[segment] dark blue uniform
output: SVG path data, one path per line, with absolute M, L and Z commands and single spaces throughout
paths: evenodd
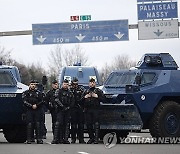
M 83 109 L 84 111 L 83 102 L 83 95 L 85 90 L 84 87 L 77 85 L 79 86 L 71 88 L 71 90 L 74 96 L 74 105 L 71 110 L 71 133 L 72 143 L 75 143 L 76 141 L 76 137 L 78 137 L 79 141 L 79 143 L 85 143 L 84 140 L 84 114 Z
M 57 105 L 55 101 L 55 95 L 56 89 L 52 89 L 48 91 L 47 91 L 46 95 L 44 100 L 45 100 L 46 107 L 49 109 L 52 119 L 52 129 L 54 135 L 54 130 L 56 121 L 57 113 Z
M 33 125 L 35 125 L 37 138 L 37 143 L 42 143 L 42 136 L 41 127 L 41 123 L 43 120 L 43 111 L 42 107 L 43 101 L 42 93 L 39 91 L 35 89 L 36 90 L 32 90 L 28 89 L 30 90 L 25 91 L 22 96 L 26 110 L 27 128 L 27 140 L 30 144 L 32 137 Z M 36 104 L 37 108 L 35 109 L 31 108 Z
M 69 135 L 70 123 L 70 108 L 73 106 L 74 102 L 74 98 L 72 93 L 69 89 L 65 89 L 61 88 L 61 89 L 56 90 L 55 96 L 56 98 L 57 114 L 55 126 L 54 133 L 54 138 L 52 142 L 52 144 L 57 143 L 63 143 L 67 144 L 69 143 L 68 139 Z
M 99 131 L 99 110 L 100 102 L 103 102 L 104 100 L 104 96 L 103 92 L 99 89 L 94 87 L 87 89 L 84 95 L 88 94 L 91 95 L 93 93 L 98 95 L 98 98 L 92 97 L 92 96 L 88 98 L 85 98 L 84 102 L 85 114 L 86 123 L 88 132 L 90 139 L 88 142 L 89 143 L 98 143 Z M 95 131 L 95 135 L 94 133 Z

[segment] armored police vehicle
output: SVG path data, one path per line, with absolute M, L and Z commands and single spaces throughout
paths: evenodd
M 116 132 L 118 136 L 127 136 L 129 131 L 134 130 L 149 129 L 152 136 L 155 137 L 180 137 L 180 72 L 177 65 L 172 56 L 168 53 L 161 53 L 159 54 L 145 54 L 138 63 L 135 69 L 116 71 L 112 72 L 109 76 L 102 88 L 105 94 L 106 98 L 106 102 L 101 104 L 101 112 L 100 116 L 101 126 L 101 137 L 108 132 Z
M 0 129 L 2 129 L 5 137 L 8 142 L 15 143 L 22 143 L 26 141 L 26 127 L 25 123 L 23 119 L 23 107 L 22 96 L 22 92 L 28 89 L 28 86 L 24 85 L 25 84 L 20 83 L 21 80 L 19 72 L 17 67 L 13 66 L 6 66 L 1 64 L 0 67 Z
M 66 79 L 69 80 L 70 84 L 71 82 L 72 81 L 74 77 L 78 78 L 79 82 L 79 84 L 85 86 L 83 87 L 87 88 L 89 83 L 89 79 L 94 78 L 96 82 L 97 85 L 100 86 L 102 84 L 97 70 L 95 67 L 83 66 L 66 66 L 68 67 L 64 67 L 60 73 L 60 86 L 65 78 Z

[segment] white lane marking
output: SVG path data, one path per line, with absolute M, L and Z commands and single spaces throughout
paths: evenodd
M 91 153 L 83 152 L 77 152 L 80 154 L 89 154 Z

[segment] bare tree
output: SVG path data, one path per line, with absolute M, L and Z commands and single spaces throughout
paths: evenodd
M 105 64 L 103 68 L 102 66 L 100 73 L 100 77 L 102 81 L 103 82 L 104 82 L 110 73 L 111 71 L 112 73 L 113 68 L 112 70 L 112 66 L 111 66 L 106 63 Z
M 82 64 L 80 65 L 87 65 L 88 61 L 88 58 L 85 54 L 85 53 L 80 46 L 81 45 L 76 45 L 73 49 L 69 50 L 65 50 L 63 53 L 63 56 L 65 63 L 66 66 L 72 66 L 74 64 L 78 63 L 78 62 Z
M 6 50 L 5 47 L 1 47 L 0 45 L 0 60 L 4 65 L 8 65 L 17 66 L 20 72 L 21 76 L 22 83 L 27 84 L 29 84 L 29 82 L 31 79 L 35 79 L 39 81 L 40 83 L 42 76 L 46 74 L 45 70 L 43 69 L 40 63 L 34 64 L 30 64 L 32 65 L 27 66 L 22 63 L 20 63 L 15 60 L 11 57 L 11 51 L 13 50 Z
M 62 49 L 62 46 L 57 45 L 54 49 L 53 51 L 52 49 L 50 54 L 49 61 L 49 66 L 50 72 L 49 72 L 51 76 L 57 76 L 62 67 L 67 66 L 72 66 L 72 65 L 77 63 L 81 63 L 81 65 L 87 65 L 88 61 L 88 58 L 85 53 L 79 45 L 77 45 L 73 48 L 71 49 Z
M 51 50 L 50 53 L 49 60 L 49 64 L 50 74 L 54 76 L 55 75 L 57 75 L 59 71 L 63 66 L 63 62 L 62 58 L 63 60 L 62 53 L 63 55 L 62 47 L 59 45 L 58 45 L 53 49 L 55 50 Z
M 18 67 L 18 68 L 20 72 L 21 80 L 21 82 L 28 85 L 31 78 L 30 72 L 29 71 L 26 65 L 23 64 L 18 62 L 14 61 L 14 64 L 13 65 Z
M 32 64 L 28 66 L 28 71 L 30 74 L 30 79 L 34 79 L 38 81 L 39 82 L 41 82 L 42 76 L 46 75 L 46 72 L 42 66 L 41 63 L 37 62 L 39 63 L 34 64 L 36 63 L 32 63 Z
M 15 62 L 14 61 L 11 57 L 11 51 L 13 50 L 6 50 L 5 47 L 0 46 L 0 61 L 5 65 L 11 65 Z
M 115 59 L 113 59 L 111 64 L 109 65 L 106 63 L 102 68 L 100 72 L 100 76 L 103 82 L 105 81 L 105 80 L 112 71 L 124 69 L 128 69 L 136 65 L 136 61 L 134 61 L 129 58 L 129 56 L 124 54 L 125 55 L 118 55 L 113 58 Z
M 124 55 L 117 55 L 113 60 L 112 68 L 115 70 L 126 69 L 128 69 L 136 65 L 136 61 L 131 60 L 128 55 L 122 54 Z

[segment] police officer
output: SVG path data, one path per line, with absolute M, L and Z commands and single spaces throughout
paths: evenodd
M 62 88 L 56 90 L 55 95 L 56 99 L 55 99 L 57 106 L 57 117 L 55 125 L 54 133 L 54 137 L 52 143 L 52 144 L 56 144 L 58 143 L 62 144 L 62 143 L 66 144 L 70 144 L 70 142 L 68 141 L 70 125 L 70 108 L 73 106 L 74 102 L 74 97 L 72 93 L 69 89 L 69 84 L 68 80 L 64 80 L 62 84 Z
M 52 129 L 54 135 L 54 131 L 56 119 L 56 112 L 57 114 L 56 109 L 55 94 L 56 91 L 59 87 L 57 80 L 54 80 L 52 83 L 52 89 L 48 91 L 47 92 L 45 98 L 45 102 L 46 106 L 49 110 L 52 118 Z
M 83 104 L 83 95 L 85 90 L 83 86 L 78 85 L 78 79 L 76 78 L 75 77 L 72 81 L 71 86 L 71 90 L 74 96 L 74 105 L 71 110 L 71 137 L 72 139 L 71 143 L 75 143 L 76 141 L 76 135 L 78 136 L 79 142 L 80 143 L 85 143 L 84 138 L 84 121 Z
M 32 134 L 34 130 L 33 129 L 33 125 L 35 125 L 36 131 L 37 144 L 43 144 L 42 136 L 41 131 L 41 122 L 43 119 L 43 113 L 42 106 L 43 102 L 42 99 L 42 94 L 41 92 L 37 90 L 36 85 L 36 81 L 32 80 L 29 85 L 29 90 L 26 90 L 22 95 L 23 100 L 24 104 L 24 105 L 27 109 L 26 115 L 27 119 L 27 144 L 31 144 L 32 138 Z
M 89 88 L 90 89 L 86 90 L 84 98 L 85 115 L 86 119 L 86 123 L 89 136 L 90 139 L 88 140 L 87 144 L 93 144 L 91 143 L 98 144 L 99 132 L 99 110 L 100 102 L 103 101 L 104 101 L 104 95 L 102 91 L 98 88 L 96 88 L 96 84 L 95 79 L 91 78 L 89 81 Z M 95 131 L 95 135 L 94 133 Z
M 46 139 L 47 127 L 46 129 L 45 120 L 45 113 L 47 110 L 47 108 L 44 102 L 43 102 L 42 106 L 43 114 L 43 121 L 41 122 L 42 136 L 43 139 Z M 36 82 L 37 91 L 38 89 L 41 93 L 42 92 L 43 101 L 46 101 L 44 100 L 45 98 L 44 88 L 43 84 L 40 84 L 39 82 Z

